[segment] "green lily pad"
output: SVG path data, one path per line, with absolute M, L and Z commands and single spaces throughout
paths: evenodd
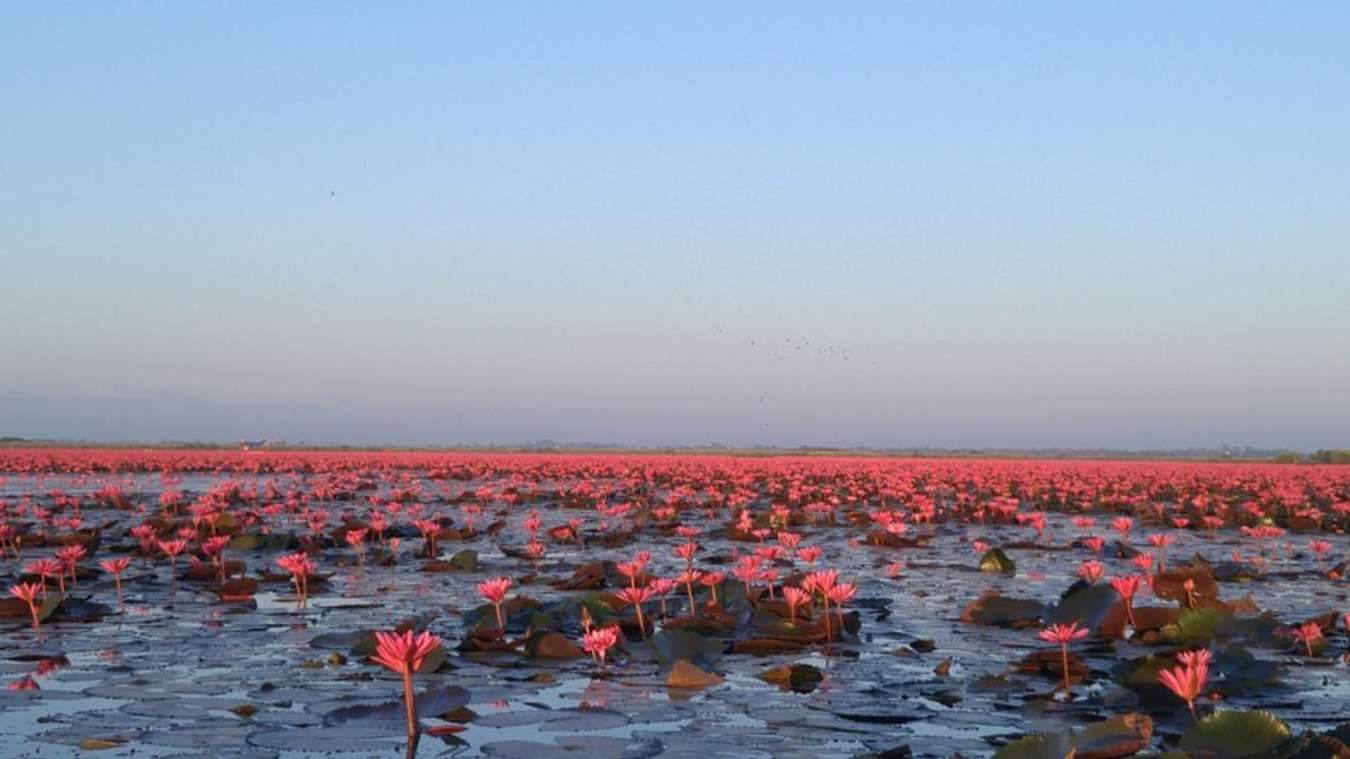
M 477 550 L 465 549 L 456 553 L 450 558 L 448 562 L 455 570 L 462 571 L 477 571 L 479 566 Z
M 1231 616 L 1216 609 L 1210 608 L 1184 609 L 1180 614 L 1176 623 L 1164 626 L 1162 630 L 1164 637 L 1176 641 L 1199 642 L 1207 642 L 1212 639 L 1216 626 Z
M 1137 713 L 1131 713 L 1090 724 L 1074 736 L 1073 743 L 1076 750 L 1075 759 L 1115 759 L 1134 755 L 1148 746 L 1153 734 L 1153 723 L 1150 717 Z
M 1275 715 L 1265 711 L 1245 711 L 1227 710 L 1213 713 L 1191 727 L 1182 736 L 1179 747 L 1194 759 L 1240 759 L 1270 756 L 1277 746 L 1290 738 L 1291 732 L 1288 726 Z
M 1016 565 L 1001 548 L 996 547 L 988 550 L 981 559 L 979 566 L 980 571 L 986 572 L 1015 573 Z

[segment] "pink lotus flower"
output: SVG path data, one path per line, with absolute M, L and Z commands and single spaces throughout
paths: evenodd
M 795 625 L 795 618 L 797 609 L 811 602 L 812 595 L 807 591 L 797 587 L 788 586 L 783 588 L 783 592 L 784 598 L 789 608 L 790 623 Z
M 583 636 L 583 650 L 591 655 L 600 665 L 603 671 L 606 661 L 607 651 L 618 642 L 619 632 L 618 628 L 611 626 L 593 629 Z
M 481 582 L 477 586 L 477 590 L 481 597 L 493 605 L 496 613 L 497 627 L 505 635 L 505 622 L 502 607 L 507 592 L 512 585 L 512 580 L 508 577 L 498 577 Z
M 302 608 L 307 604 L 308 590 L 308 578 L 315 571 L 315 566 L 306 553 L 298 552 L 276 559 L 276 564 L 283 569 L 290 573 L 298 595 L 297 608 Z
M 42 589 L 41 583 L 16 583 L 9 588 L 10 595 L 26 602 L 29 608 L 33 627 L 35 632 L 40 632 L 40 622 L 36 600 Z
M 1038 632 L 1038 637 L 1047 642 L 1059 644 L 1061 648 L 1061 660 L 1064 682 L 1064 690 L 1066 699 L 1071 699 L 1069 658 L 1068 657 L 1069 645 L 1074 641 L 1086 638 L 1089 634 L 1089 630 L 1080 627 L 1074 622 L 1068 625 L 1054 624 Z
M 685 560 L 687 568 L 692 566 L 695 553 L 699 547 L 697 543 L 691 541 L 677 546 L 675 550 L 677 555 L 681 558 Z
M 1125 608 L 1128 623 L 1132 628 L 1136 625 L 1133 613 L 1132 602 L 1141 581 L 1141 577 L 1134 575 L 1123 576 L 1111 578 L 1109 582 L 1112 587 L 1122 598 Z
M 100 563 L 101 568 L 114 576 L 119 605 L 119 611 L 123 611 L 124 607 L 123 594 L 121 580 L 122 573 L 129 567 L 131 560 L 125 556 L 113 559 L 103 559 Z
M 636 609 L 639 627 L 645 640 L 645 621 L 642 605 L 652 598 L 652 589 L 648 587 L 630 587 L 621 590 L 614 595 L 624 603 L 633 605 Z
M 647 587 L 651 589 L 654 596 L 660 599 L 661 607 L 661 616 L 664 620 L 667 616 L 666 598 L 678 587 L 679 582 L 672 578 L 654 578 L 649 583 Z
M 1324 639 L 1324 634 L 1320 625 L 1314 621 L 1310 621 L 1300 625 L 1292 631 L 1292 637 L 1296 640 L 1304 644 L 1308 657 L 1314 656 L 1313 644 L 1319 642 Z
M 442 639 L 426 630 L 415 636 L 410 629 L 402 633 L 377 631 L 375 635 L 377 643 L 376 651 L 370 659 L 402 676 L 408 744 L 407 757 L 415 757 L 419 734 L 411 676 L 420 669 L 428 655 L 441 646 Z
M 678 582 L 685 585 L 687 591 L 689 607 L 689 613 L 691 617 L 696 614 L 696 610 L 693 593 L 693 583 L 697 582 L 701 583 L 702 571 L 690 568 L 682 572 L 677 578 Z
M 1212 655 L 1208 650 L 1193 652 L 1185 652 L 1176 656 L 1181 665 L 1171 669 L 1164 669 L 1158 673 L 1158 680 L 1186 703 L 1194 721 L 1199 721 L 1194 706 L 1195 700 L 1203 693 L 1208 679 L 1209 665 Z
M 7 683 L 6 689 L 10 691 L 29 691 L 40 690 L 40 687 L 30 674 L 25 674 L 21 679 Z

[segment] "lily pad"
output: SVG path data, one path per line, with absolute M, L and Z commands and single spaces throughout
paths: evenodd
M 1270 712 L 1225 710 L 1212 713 L 1185 731 L 1180 742 L 1181 749 L 1194 759 L 1241 759 L 1269 756 L 1278 745 L 1290 738 L 1291 732 L 1286 724 Z
M 1016 572 L 1016 563 L 1000 548 L 996 547 L 987 550 L 980 560 L 979 569 L 983 572 L 993 572 L 1011 574 Z
M 1075 751 L 1069 734 L 1044 734 L 1025 736 L 1002 747 L 994 755 L 994 759 L 1073 759 Z
M 784 690 L 790 690 L 797 693 L 809 693 L 815 690 L 824 677 L 822 671 L 817 667 L 807 664 L 794 664 L 775 667 L 762 673 L 758 677 L 766 682 L 777 685 Z
M 405 720 L 404 703 L 400 700 L 385 703 L 373 704 L 357 704 L 336 709 L 325 714 L 323 718 L 324 726 L 373 723 L 401 723 Z M 469 702 L 469 692 L 463 688 L 453 686 L 435 690 L 428 690 L 415 696 L 415 710 L 419 718 L 437 717 L 464 706 Z
M 1046 622 L 1062 624 L 1077 623 L 1082 627 L 1092 630 L 1098 627 L 1107 614 L 1118 601 L 1119 597 L 1115 590 L 1108 585 L 1102 584 L 1096 584 L 1072 591 L 1046 613 Z
M 1147 748 L 1153 733 L 1153 720 L 1144 714 L 1131 713 L 1093 723 L 1074 735 L 1073 744 L 1076 750 L 1075 759 L 1116 759 L 1133 755 Z
M 974 601 L 963 610 L 961 620 L 975 624 L 989 626 L 1028 627 L 1038 625 L 1045 611 L 1044 605 L 1038 601 L 1001 596 L 990 590 Z
M 721 639 L 701 635 L 684 630 L 663 630 L 651 637 L 649 642 L 658 660 L 663 664 L 672 665 L 683 658 L 703 668 L 712 668 L 721 657 L 725 649 L 725 645 Z
M 713 686 L 724 682 L 724 678 L 713 673 L 702 670 L 687 660 L 682 659 L 675 662 L 667 677 L 666 684 L 668 688 L 677 689 L 699 689 Z

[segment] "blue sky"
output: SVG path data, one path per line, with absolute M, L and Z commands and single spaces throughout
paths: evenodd
M 345 442 L 505 442 L 542 439 L 638 443 L 1175 447 L 1226 443 L 1315 448 L 1350 444 L 1350 238 L 1350 72 L 1343 43 L 1350 12 L 1342 3 L 967 3 L 819 5 L 785 3 L 388 4 L 9 3 L 0 16 L 0 434 L 98 439 L 231 439 L 248 436 Z

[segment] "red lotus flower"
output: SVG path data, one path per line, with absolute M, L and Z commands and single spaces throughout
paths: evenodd
M 371 660 L 399 674 L 410 674 L 419 671 L 427 656 L 443 643 L 441 639 L 427 630 L 415 636 L 410 629 L 402 633 L 377 631 L 375 634 L 377 645 L 375 653 L 371 655 Z
M 415 636 L 410 629 L 402 633 L 377 631 L 375 635 L 377 643 L 376 652 L 371 656 L 371 660 L 401 675 L 403 683 L 408 744 L 407 755 L 408 759 L 415 757 L 419 734 L 411 675 L 420 669 L 428 655 L 441 645 L 441 639 L 427 630 Z
M 783 592 L 784 598 L 789 608 L 790 623 L 795 624 L 795 617 L 798 608 L 810 603 L 812 595 L 807 591 L 797 587 L 788 586 L 783 588 Z
M 742 580 L 745 586 L 745 593 L 748 599 L 751 591 L 751 581 L 758 578 L 760 571 L 761 560 L 756 556 L 742 556 L 737 565 L 733 571 L 734 576 L 738 579 Z
M 505 622 L 502 610 L 502 604 L 513 581 L 508 577 L 498 577 L 481 582 L 477 586 L 478 594 L 494 606 L 498 628 L 504 635 L 505 631 Z
M 18 680 L 7 683 L 6 689 L 10 691 L 25 691 L 40 690 L 40 687 L 31 675 L 26 674 Z
M 797 555 L 807 564 L 808 568 L 812 568 L 814 564 L 823 554 L 823 549 L 818 546 L 809 546 L 798 550 Z
M 54 577 L 58 579 L 60 597 L 64 598 L 64 565 L 56 559 L 46 558 L 27 563 L 24 568 L 25 573 L 40 576 L 43 600 L 46 600 L 46 584 L 49 578 Z
M 695 553 L 699 547 L 697 543 L 691 541 L 676 547 L 676 554 L 685 560 L 687 568 L 692 566 Z
M 636 609 L 639 627 L 645 640 L 645 621 L 642 605 L 652 598 L 652 589 L 648 587 L 637 588 L 632 587 L 619 590 L 614 596 L 627 604 L 633 605 Z
M 700 583 L 709 589 L 711 596 L 709 603 L 710 605 L 719 603 L 717 592 L 718 587 L 725 581 L 727 574 L 723 571 L 712 571 L 702 573 L 699 578 Z
M 1137 568 L 1145 572 L 1149 572 L 1154 563 L 1154 554 L 1147 552 L 1141 552 L 1132 558 L 1132 564 Z
M 666 598 L 678 587 L 679 583 L 676 579 L 670 578 L 653 578 L 649 583 L 647 587 L 652 591 L 653 596 L 659 599 L 661 604 L 661 616 L 664 620 L 667 616 Z
M 1091 633 L 1087 628 L 1079 628 L 1075 621 L 1068 625 L 1054 624 L 1038 632 L 1038 637 L 1047 642 L 1063 645 L 1085 638 Z
M 643 572 L 643 565 L 636 562 L 627 562 L 625 563 L 619 563 L 615 565 L 616 571 L 627 578 L 629 583 L 630 587 L 636 587 L 636 583 L 637 577 Z
M 123 594 L 121 580 L 122 573 L 129 567 L 131 560 L 125 556 L 113 559 L 104 559 L 100 561 L 100 565 L 104 571 L 111 573 L 114 577 L 119 605 L 119 611 L 124 610 Z
M 1310 621 L 1302 624 L 1292 631 L 1292 637 L 1305 645 L 1307 655 L 1310 657 L 1314 656 L 1313 644 L 1319 642 L 1324 639 L 1324 634 L 1320 625 L 1314 621 Z
M 54 553 L 63 566 L 63 571 L 71 576 L 73 587 L 78 587 L 77 569 L 79 561 L 87 555 L 87 551 L 85 547 L 81 545 L 69 545 L 58 550 Z
M 1060 645 L 1062 657 L 1061 661 L 1064 680 L 1063 684 L 1066 699 L 1071 699 L 1070 680 L 1070 672 L 1068 654 L 1069 645 L 1074 641 L 1086 638 L 1089 634 L 1089 630 L 1080 627 L 1074 622 L 1068 625 L 1054 624 L 1038 632 L 1038 637 L 1048 642 Z
M 1319 563 L 1323 560 L 1324 555 L 1330 551 L 1333 547 L 1330 541 L 1313 539 L 1309 541 L 1309 548 L 1316 556 Z
M 1078 570 L 1079 576 L 1086 582 L 1090 584 L 1095 583 L 1103 577 L 1105 569 L 1101 563 L 1096 561 L 1085 561 L 1080 564 Z
M 171 561 L 187 549 L 189 543 L 184 539 L 175 539 L 177 540 L 164 541 L 162 540 L 158 541 L 158 546 L 163 553 L 170 557 Z
M 1194 706 L 1195 700 L 1203 694 L 1208 678 L 1209 665 L 1211 654 L 1207 649 L 1202 652 L 1187 652 L 1176 657 L 1181 664 L 1175 668 L 1161 670 L 1158 674 L 1158 680 L 1186 703 L 1194 721 L 1199 721 Z
M 618 628 L 611 626 L 593 629 L 583 636 L 583 650 L 588 653 L 604 668 L 608 649 L 617 644 L 619 633 Z
M 276 559 L 276 564 L 283 569 L 290 573 L 298 595 L 297 608 L 303 608 L 307 603 L 308 578 L 315 571 L 315 566 L 306 553 L 302 552 L 293 553 Z
M 697 582 L 701 583 L 702 571 L 690 568 L 682 572 L 677 578 L 678 582 L 686 586 L 689 606 L 689 613 L 692 618 L 696 613 L 693 592 L 693 583 Z
M 1112 587 L 1122 598 L 1125 608 L 1128 623 L 1132 627 L 1136 626 L 1132 606 L 1132 600 L 1136 593 L 1142 578 L 1135 575 L 1124 576 L 1111 578 L 1109 582 Z
M 29 608 L 33 627 L 35 631 L 40 631 L 40 624 L 36 600 L 43 587 L 40 583 L 16 583 L 9 588 L 10 595 L 25 601 Z

